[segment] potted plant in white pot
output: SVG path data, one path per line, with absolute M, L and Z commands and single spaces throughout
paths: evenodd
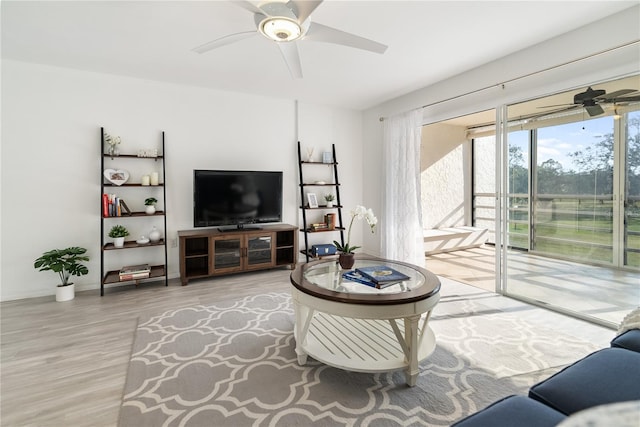
M 114 225 L 109 232 L 108 236 L 114 239 L 114 247 L 118 248 L 122 248 L 124 245 L 124 241 L 125 237 L 129 235 L 128 231 L 125 226 L 119 225 Z
M 333 203 L 335 199 L 335 197 L 333 194 L 329 193 L 328 193 L 324 195 L 324 198 L 326 202 L 326 206 L 327 208 L 331 208 L 333 207 Z
M 157 199 L 152 197 L 148 198 L 146 198 L 144 203 L 146 207 L 145 212 L 150 215 L 155 213 L 156 211 L 155 204 L 157 203 Z
M 88 274 L 88 268 L 81 263 L 84 261 L 89 261 L 89 257 L 85 255 L 87 249 L 78 247 L 70 247 L 65 249 L 56 249 L 46 252 L 34 261 L 34 267 L 42 271 L 52 271 L 59 274 L 61 282 L 56 289 L 56 301 L 66 301 L 74 299 L 75 293 L 75 284 L 68 282 L 71 275 L 79 276 Z

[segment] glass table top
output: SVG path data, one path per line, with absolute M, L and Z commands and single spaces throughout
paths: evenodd
M 418 270 L 406 265 L 387 260 L 357 260 L 351 270 L 342 270 L 337 262 L 325 262 L 307 266 L 303 271 L 303 277 L 307 283 L 311 284 L 320 288 L 332 291 L 349 294 L 384 294 L 388 295 L 404 293 L 416 290 L 426 284 L 426 277 Z M 376 267 L 374 266 L 388 267 L 401 273 L 410 278 L 379 289 L 344 277 L 345 273 L 354 271 L 358 268 L 369 267 Z

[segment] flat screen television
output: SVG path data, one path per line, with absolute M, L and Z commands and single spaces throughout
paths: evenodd
M 282 222 L 282 200 L 283 184 L 281 171 L 242 171 L 220 170 L 194 170 L 194 227 L 205 227 L 216 226 L 225 229 L 245 228 L 245 225 Z

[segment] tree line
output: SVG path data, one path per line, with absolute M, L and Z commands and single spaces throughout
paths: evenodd
M 613 194 L 614 136 L 612 132 L 595 137 L 598 141 L 582 150 L 578 150 L 569 154 L 573 167 L 566 171 L 562 164 L 556 160 L 552 159 L 545 160 L 537 166 L 537 194 L 598 195 L 604 196 Z M 640 117 L 634 116 L 629 119 L 627 141 L 627 194 L 631 196 L 640 196 Z M 509 193 L 528 193 L 528 172 L 521 146 L 509 145 Z

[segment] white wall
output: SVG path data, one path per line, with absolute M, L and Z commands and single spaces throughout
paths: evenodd
M 339 164 L 338 169 L 340 200 L 344 208 L 342 213 L 344 226 L 347 227 L 350 219 L 349 211 L 359 204 L 363 204 L 363 184 L 361 179 L 353 179 L 354 176 L 362 177 L 362 113 L 358 112 L 337 111 L 328 107 L 300 104 L 299 125 L 299 130 L 303 159 L 307 156 L 306 148 L 314 148 L 314 161 L 322 161 L 322 152 L 331 150 L 331 144 L 336 144 L 336 157 Z M 329 183 L 334 183 L 332 166 L 315 165 L 307 167 L 303 170 L 305 182 L 323 181 Z M 309 245 L 318 244 L 330 244 L 334 240 L 340 241 L 338 232 L 318 233 L 308 235 Z M 306 191 L 316 193 L 319 204 L 325 204 L 323 197 L 326 192 L 334 192 L 331 187 L 306 187 Z M 323 215 L 329 211 L 315 211 L 307 210 L 307 223 L 314 223 L 323 222 Z M 362 240 L 362 227 L 354 225 L 351 237 L 352 243 L 358 245 Z M 299 246 L 304 246 L 304 236 L 300 235 Z M 298 223 L 302 224 L 301 212 Z M 345 230 L 345 241 L 348 236 Z
M 377 183 L 382 179 L 378 172 L 382 167 L 382 126 L 379 119 L 426 106 L 423 110 L 425 124 L 432 123 L 546 95 L 640 72 L 640 50 L 637 45 L 621 46 L 639 40 L 640 16 L 640 6 L 635 6 L 597 22 L 505 57 L 433 85 L 397 98 L 365 111 L 363 137 L 366 142 L 364 178 L 365 204 L 380 212 L 382 200 Z M 379 234 L 364 237 L 369 252 L 380 251 Z M 601 53 L 613 48 L 618 48 L 608 53 Z
M 466 131 L 464 127 L 438 123 L 422 127 L 421 161 L 422 211 L 424 229 L 451 227 L 469 225 L 468 218 L 467 195 L 470 191 L 468 175 L 465 171 L 470 157 L 470 142 L 466 137 Z
M 204 89 L 4 60 L 2 64 L 2 213 L 2 233 L 0 299 L 5 300 L 54 294 L 57 278 L 54 273 L 35 271 L 33 260 L 46 250 L 76 245 L 88 248 L 90 274 L 73 280 L 81 290 L 99 288 L 100 270 L 100 127 L 122 138 L 121 152 L 129 152 L 158 144 L 161 130 L 165 132 L 166 144 L 168 235 L 169 242 L 176 239 L 178 230 L 192 228 L 192 171 L 197 168 L 208 169 L 279 170 L 284 172 L 283 222 L 298 225 L 299 195 L 296 147 L 296 120 L 300 117 L 298 129 L 301 139 L 323 148 L 335 142 L 339 155 L 344 154 L 350 166 L 340 170 L 346 198 L 359 197 L 362 190 L 360 158 L 357 154 L 361 147 L 362 116 L 360 112 L 307 105 L 296 106 L 294 101 Z M 178 248 L 169 247 L 169 276 L 179 276 Z M 128 219 L 133 236 L 149 232 L 151 222 Z M 142 250 L 119 251 L 126 258 L 113 260 L 116 264 L 146 256 Z M 125 169 L 138 169 L 139 162 L 123 164 Z M 140 192 L 127 196 L 141 204 Z

